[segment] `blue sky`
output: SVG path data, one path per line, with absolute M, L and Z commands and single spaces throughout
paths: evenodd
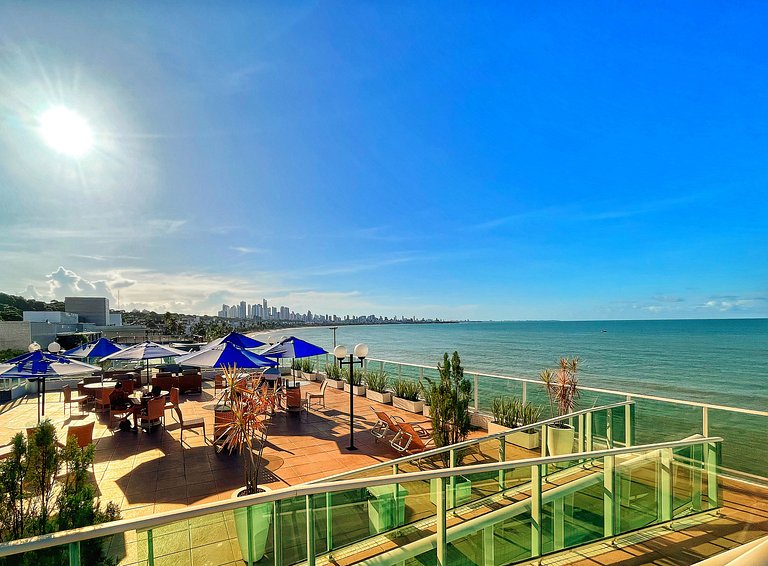
M 0 5 L 0 195 L 0 289 L 48 298 L 74 293 L 120 295 L 122 307 L 214 313 L 222 302 L 268 300 L 315 312 L 483 319 L 586 319 L 768 316 L 768 134 L 766 5 L 758 2 L 596 3 L 305 3 L 30 3 Z M 78 159 L 55 153 L 39 136 L 38 117 L 58 104 L 78 112 L 94 131 L 93 149 Z

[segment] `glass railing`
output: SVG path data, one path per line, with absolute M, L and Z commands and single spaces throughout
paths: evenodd
M 302 485 L 201 506 L 1 544 L 0 557 L 9 557 L 9 562 L 26 552 L 25 561 L 55 557 L 52 563 L 87 564 L 95 545 L 101 544 L 109 558 L 123 564 L 227 564 L 235 562 L 276 565 L 330 563 L 358 563 L 373 559 L 382 565 L 412 561 L 441 564 L 506 564 L 531 559 L 549 553 L 718 508 L 721 498 L 719 490 L 720 438 L 698 438 L 681 441 L 568 454 L 561 456 L 489 463 Z

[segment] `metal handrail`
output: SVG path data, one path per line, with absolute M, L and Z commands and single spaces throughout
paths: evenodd
M 679 404 L 696 407 L 727 411 L 760 416 L 768 416 L 768 411 L 766 411 L 699 402 L 673 398 L 600 388 L 579 385 L 580 390 L 620 396 Z M 543 385 L 541 381 L 533 379 L 480 372 L 469 370 L 465 370 L 465 374 L 474 376 L 474 375 L 512 381 L 530 383 L 541 386 Z M 380 362 L 405 366 L 432 370 L 436 368 L 431 366 L 374 358 L 368 358 L 368 362 Z
M 555 417 L 534 423 L 491 434 L 443 447 L 436 448 L 413 455 L 404 456 L 396 459 L 378 463 L 362 468 L 307 482 L 308 483 L 315 483 L 340 479 L 352 475 L 367 472 L 379 468 L 389 467 L 413 460 L 426 458 L 443 453 L 457 450 L 490 440 L 502 438 L 514 432 L 523 432 L 589 413 L 621 407 L 634 404 L 634 401 L 623 401 L 607 405 L 583 409 L 566 415 Z
M 263 493 L 190 507 L 185 509 L 164 512 L 145 517 L 121 520 L 7 542 L 0 544 L 0 557 L 49 548 L 122 533 L 133 530 L 147 530 L 174 522 L 191 519 L 207 515 L 290 498 L 338 492 L 390 484 L 446 478 L 456 474 L 471 474 L 504 470 L 511 468 L 546 465 L 575 460 L 585 460 L 649 451 L 680 448 L 694 445 L 720 443 L 723 439 L 719 437 L 702 437 L 676 441 L 554 456 L 474 465 L 460 468 L 449 468 L 343 481 L 328 481 L 314 484 L 308 483 Z

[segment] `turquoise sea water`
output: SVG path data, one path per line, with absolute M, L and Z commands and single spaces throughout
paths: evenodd
M 337 343 L 351 347 L 362 341 L 369 345 L 370 357 L 435 366 L 445 352 L 459 351 L 465 369 L 535 379 L 540 369 L 553 366 L 561 355 L 579 355 L 582 360 L 581 383 L 588 386 L 768 411 L 768 319 L 724 320 L 537 322 L 477 322 L 453 324 L 342 326 L 336 331 Z M 724 463 L 753 473 L 768 474 L 764 447 L 756 453 L 755 446 L 768 446 L 768 418 L 710 411 L 710 434 L 724 436 Z M 701 430 L 701 409 L 638 401 L 636 409 L 638 442 L 676 439 Z M 293 331 L 295 335 L 332 350 L 334 334 L 328 327 Z M 481 405 L 488 406 L 493 395 L 520 391 L 496 380 L 483 380 L 480 385 Z M 606 395 L 585 395 L 581 399 L 582 406 L 615 402 L 622 399 Z M 529 398 L 544 403 L 544 398 L 529 389 Z

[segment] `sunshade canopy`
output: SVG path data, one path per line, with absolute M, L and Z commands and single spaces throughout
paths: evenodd
M 276 358 L 300 358 L 319 355 L 328 353 L 320 347 L 292 336 L 282 340 L 261 353 L 262 356 Z
M 202 367 L 230 367 L 235 366 L 239 368 L 257 368 L 277 365 L 275 361 L 250 352 L 231 343 L 225 343 L 217 346 L 181 356 L 176 359 L 177 363 L 180 364 Z
M 230 343 L 242 348 L 257 348 L 265 345 L 265 343 L 247 336 L 243 334 L 235 332 L 231 332 L 228 334 L 214 340 L 205 345 L 203 349 L 206 349 L 214 347 L 224 343 Z
M 96 366 L 69 359 L 65 357 L 37 350 L 10 359 L 0 364 L 0 377 L 7 378 L 41 378 L 67 376 L 88 373 L 101 369 Z
M 186 352 L 167 346 L 162 345 L 149 341 L 131 346 L 109 355 L 102 358 L 102 361 L 111 360 L 145 360 L 178 356 L 186 353 Z
M 124 349 L 105 337 L 98 340 L 84 344 L 63 352 L 63 356 L 78 358 L 102 358 Z

